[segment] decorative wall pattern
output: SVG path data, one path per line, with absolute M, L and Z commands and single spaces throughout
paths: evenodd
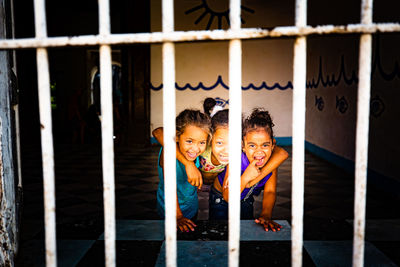
M 217 29 L 223 29 L 223 20 L 225 20 L 227 26 L 230 26 L 230 22 L 229 15 L 230 12 L 229 7 L 229 1 L 214 1 L 213 3 L 217 5 L 218 10 L 216 10 L 205 0 L 201 0 L 201 3 L 186 11 L 185 10 L 185 15 L 190 15 L 188 14 L 194 13 L 199 15 L 194 22 L 195 26 L 208 16 L 208 22 L 206 27 L 206 31 L 210 29 L 215 19 L 216 19 L 218 24 Z M 250 13 L 254 14 L 255 12 L 254 10 L 248 7 L 241 5 L 241 10 Z M 241 15 L 241 20 L 242 24 L 245 24 L 245 21 Z
M 218 103 L 216 104 L 225 108 L 227 104 L 228 106 L 229 104 L 229 99 L 227 100 L 225 100 L 219 97 L 214 98 L 216 101 Z
M 377 118 L 378 117 L 385 111 L 385 105 L 383 101 L 382 101 L 378 95 L 377 95 L 371 99 L 370 107 L 370 111 L 371 115 Z
M 347 110 L 349 105 L 348 106 L 348 102 L 347 100 L 343 95 L 340 99 L 337 95 L 336 98 L 336 108 L 339 112 L 343 114 L 346 113 Z
M 199 82 L 197 86 L 193 86 L 188 83 L 183 86 L 179 86 L 177 82 L 175 85 L 176 89 L 182 91 L 187 89 L 196 90 L 202 89 L 205 90 L 211 90 L 215 88 L 219 85 L 226 89 L 229 89 L 229 86 L 222 80 L 222 76 L 220 75 L 219 75 L 216 82 L 213 85 L 209 86 L 204 85 L 202 82 Z M 275 85 L 269 86 L 265 83 L 267 82 L 262 82 L 261 85 L 257 86 L 252 83 L 251 83 L 247 86 L 242 86 L 242 90 L 246 91 L 247 90 L 251 89 L 255 90 L 259 90 L 263 89 L 272 90 L 277 89 L 284 90 L 289 89 L 287 88 L 293 89 L 293 84 L 289 81 L 286 86 L 282 86 L 278 83 L 273 84 Z M 162 89 L 163 85 L 162 84 L 157 87 L 154 87 L 151 83 L 149 87 L 153 90 L 157 91 Z
M 355 70 L 351 70 L 350 74 L 346 74 L 344 54 L 341 57 L 339 75 L 331 74 L 324 74 L 322 68 L 322 57 L 320 57 L 318 75 L 316 79 L 314 77 L 306 82 L 306 88 L 311 89 L 321 87 L 330 87 L 337 86 L 342 80 L 346 85 L 350 85 L 358 83 L 358 78 Z M 380 76 L 387 81 L 390 81 L 396 78 L 400 78 L 400 69 L 398 61 L 394 61 L 394 66 L 392 71 L 386 72 L 383 70 L 381 62 L 379 34 L 376 39 L 375 52 L 375 57 L 373 62 L 371 71 L 373 76 L 377 70 Z M 178 83 L 175 83 L 176 90 L 187 90 L 185 89 L 196 90 L 202 89 L 205 90 L 212 90 L 219 85 L 226 89 L 230 88 L 223 80 L 221 75 L 218 75 L 217 80 L 213 85 L 207 86 L 200 82 L 195 86 L 188 83 L 181 87 Z M 284 86 L 277 82 L 272 85 L 268 85 L 264 80 L 260 85 L 255 85 L 254 83 L 250 83 L 246 86 L 242 86 L 242 90 L 246 91 L 250 89 L 256 90 L 260 90 L 264 89 L 269 90 L 279 89 L 280 90 L 293 89 L 292 81 L 288 81 Z M 150 82 L 150 89 L 157 91 L 163 89 L 163 83 L 156 87 Z
M 320 97 L 315 96 L 315 105 L 319 111 L 322 111 L 324 108 L 324 101 L 322 96 Z

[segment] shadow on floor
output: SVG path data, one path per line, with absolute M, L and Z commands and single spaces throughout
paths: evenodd
M 56 199 L 56 214 L 59 266 L 104 266 L 104 241 L 100 239 L 104 231 L 103 220 L 101 153 L 100 147 L 92 145 L 76 146 L 59 145 L 55 147 Z M 340 266 L 351 266 L 351 244 L 353 237 L 352 221 L 353 217 L 354 176 L 311 154 L 306 152 L 305 167 L 304 221 L 304 243 L 303 266 L 323 266 L 327 263 Z M 140 148 L 115 147 L 115 173 L 116 217 L 122 230 L 132 227 L 131 221 L 159 220 L 156 211 L 156 192 L 158 183 L 157 162 L 159 147 L 153 146 Z M 20 250 L 15 266 L 44 266 L 44 253 L 43 192 L 40 147 L 24 147 L 22 153 L 23 201 Z M 400 226 L 399 199 L 369 186 L 367 191 L 366 230 L 368 257 L 365 265 L 375 264 L 377 259 L 384 266 L 400 265 Z M 259 263 L 275 266 L 290 266 L 290 240 L 241 241 L 240 260 L 241 266 L 253 266 Z M 153 266 L 162 262 L 163 240 L 150 240 L 151 235 L 146 232 L 144 240 L 126 240 L 120 239 L 116 241 L 117 266 Z M 196 232 L 187 234 L 178 233 L 179 242 L 226 242 L 227 238 L 227 222 L 208 222 L 208 190 L 199 191 L 199 204 L 198 227 Z M 286 221 L 290 227 L 291 217 L 291 157 L 280 166 L 278 173 L 277 198 L 273 214 L 275 219 Z M 256 197 L 255 210 L 256 215 L 261 211 L 261 199 Z M 208 266 L 216 266 L 211 258 L 203 257 Z M 225 243 L 221 243 L 224 250 L 219 252 L 220 247 L 215 249 L 216 256 L 225 251 Z M 184 243 L 177 246 L 183 251 L 188 248 Z M 291 147 L 284 148 L 291 154 Z M 198 243 L 199 248 L 207 243 Z M 204 237 L 204 231 L 208 236 Z

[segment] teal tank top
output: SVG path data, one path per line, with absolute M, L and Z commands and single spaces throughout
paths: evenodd
M 185 167 L 182 163 L 177 160 L 176 159 L 177 191 L 179 205 L 184 217 L 191 219 L 195 216 L 198 210 L 198 204 L 197 187 L 193 186 L 187 181 L 188 179 L 186 172 Z M 160 158 L 162 151 L 161 147 L 158 159 L 158 167 L 159 183 L 157 193 L 157 211 L 161 218 L 165 219 L 165 202 L 164 183 L 164 179 L 163 170 L 160 166 Z M 199 167 L 199 158 L 196 158 L 195 163 L 196 167 Z

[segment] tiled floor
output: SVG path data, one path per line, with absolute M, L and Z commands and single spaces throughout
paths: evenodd
M 55 147 L 58 266 L 104 266 L 103 214 L 102 193 L 101 154 L 100 147 L 86 145 L 82 146 L 61 145 Z M 163 241 L 163 222 L 159 221 L 155 210 L 158 179 L 156 167 L 159 147 L 139 148 L 116 147 L 115 160 L 117 239 L 117 266 L 162 266 L 165 260 L 162 252 L 165 248 Z M 354 188 L 353 175 L 346 172 L 306 152 L 306 168 L 304 206 L 304 243 L 303 266 L 351 266 L 353 203 Z M 290 266 L 291 175 L 291 156 L 278 170 L 277 200 L 274 210 L 274 218 L 281 221 L 285 230 L 280 233 L 264 233 L 252 221 L 242 221 L 241 246 L 241 266 L 253 266 L 259 263 L 275 266 Z M 400 265 L 400 199 L 369 186 L 367 192 L 366 231 L 365 266 L 393 266 Z M 40 151 L 39 147 L 24 147 L 23 152 L 23 176 L 24 198 L 20 250 L 16 266 L 44 266 L 43 196 Z M 190 263 L 190 266 L 225 266 L 227 257 L 227 222 L 218 222 L 208 221 L 208 191 L 204 190 L 199 192 L 199 205 L 198 226 L 195 232 L 182 234 L 178 232 L 178 259 L 180 264 Z M 256 215 L 261 207 L 260 197 L 256 203 Z M 290 154 L 291 147 L 285 147 Z

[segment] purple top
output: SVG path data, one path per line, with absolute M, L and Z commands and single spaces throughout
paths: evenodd
M 259 195 L 260 193 L 263 189 L 265 184 L 271 176 L 272 175 L 272 171 L 271 173 L 264 177 L 253 190 L 252 195 Z M 245 153 L 242 152 L 241 159 L 241 175 L 244 172 L 250 163 Z M 225 167 L 224 171 L 218 174 L 218 179 L 222 187 L 223 181 L 226 173 L 226 169 Z M 244 199 L 248 192 L 249 192 L 250 188 L 246 188 L 242 191 L 241 195 L 241 199 Z

